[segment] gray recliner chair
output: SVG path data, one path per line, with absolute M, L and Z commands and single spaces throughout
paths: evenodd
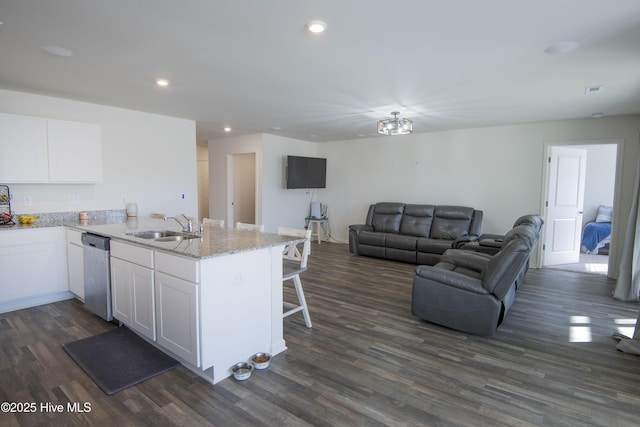
M 412 313 L 418 317 L 427 321 L 465 332 L 482 335 L 492 335 L 504 319 L 515 299 L 518 284 L 522 281 L 527 270 L 530 254 L 538 239 L 539 229 L 533 224 L 522 224 L 515 227 L 505 235 L 501 249 L 493 256 L 482 253 L 459 249 L 446 250 L 439 263 L 433 266 L 422 265 L 417 267 L 412 289 Z

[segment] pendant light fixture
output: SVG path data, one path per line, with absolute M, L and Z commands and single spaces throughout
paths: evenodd
M 412 121 L 406 118 L 399 118 L 399 112 L 391 112 L 393 117 L 380 120 L 377 123 L 377 130 L 379 134 L 386 135 L 401 135 L 408 134 L 412 133 L 412 128 L 413 124 Z

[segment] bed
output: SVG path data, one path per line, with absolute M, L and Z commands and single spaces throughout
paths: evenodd
M 596 219 L 585 224 L 582 235 L 581 248 L 582 252 L 590 254 L 608 254 L 609 245 L 611 237 L 611 217 L 612 207 L 608 206 L 600 205 Z

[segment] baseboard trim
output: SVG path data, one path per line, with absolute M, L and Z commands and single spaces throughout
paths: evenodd
M 4 313 L 37 306 L 61 301 L 74 298 L 76 296 L 69 291 L 60 291 L 62 292 L 57 292 L 40 295 L 29 297 L 21 298 L 0 303 L 0 313 Z

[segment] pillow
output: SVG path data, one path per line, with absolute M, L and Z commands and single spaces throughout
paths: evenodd
M 608 222 L 608 223 L 612 222 L 612 211 L 613 207 L 611 206 L 600 205 L 599 207 L 597 216 L 595 221 L 599 223 L 604 222 Z

